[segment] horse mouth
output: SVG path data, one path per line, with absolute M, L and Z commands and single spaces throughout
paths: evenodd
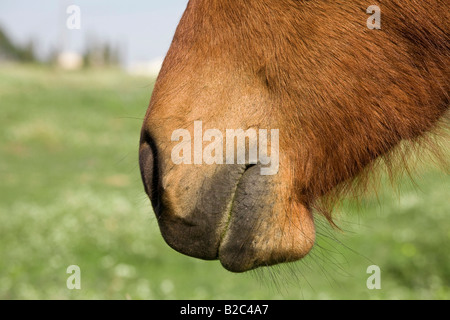
M 228 213 L 228 218 L 227 223 L 224 229 L 218 249 L 218 258 L 224 267 L 230 271 L 237 272 L 246 271 L 260 266 L 256 258 L 257 254 L 256 250 L 253 246 L 256 234 L 259 230 L 261 224 L 264 219 L 264 215 L 272 211 L 273 201 L 267 201 L 270 190 L 270 181 L 271 177 L 260 175 L 260 165 L 248 165 L 238 182 L 235 189 Z
M 252 174 L 252 172 L 249 173 L 249 169 L 250 169 L 255 166 L 256 166 L 256 164 L 252 164 L 250 165 L 246 165 L 244 170 L 242 174 L 238 180 L 237 179 L 236 185 L 232 194 L 232 197 L 227 209 L 226 213 L 224 215 L 226 223 L 224 224 L 224 228 L 222 232 L 221 237 L 219 244 L 219 246 L 217 249 L 217 258 L 219 258 L 219 249 L 230 227 L 230 224 L 232 220 L 233 216 L 233 210 L 235 207 L 236 200 L 238 194 L 242 188 L 242 181 L 246 181 L 244 179 L 246 175 L 248 175 L 247 176 Z
M 197 201 L 195 206 L 182 213 L 171 202 L 162 192 L 159 199 L 152 197 L 152 201 L 162 235 L 168 245 L 177 251 L 186 255 L 206 260 L 220 260 L 227 270 L 238 272 L 247 270 L 232 265 L 228 260 L 243 260 L 233 256 L 243 254 L 249 250 L 242 235 L 235 237 L 236 229 L 251 222 L 255 207 L 259 202 L 256 196 L 260 196 L 263 189 L 259 176 L 259 165 L 231 165 L 219 169 L 215 175 L 202 184 L 202 189 L 197 191 Z M 230 255 L 231 251 L 235 254 Z
M 146 191 L 151 200 L 162 236 L 168 245 L 182 254 L 205 260 L 219 260 L 226 269 L 233 272 L 244 272 L 262 266 L 267 266 L 300 259 L 310 250 L 314 241 L 314 228 L 309 210 L 303 206 L 295 206 L 280 199 L 280 193 L 283 185 L 277 175 L 267 176 L 261 174 L 261 165 L 233 165 L 176 167 L 173 171 L 158 169 L 157 175 L 150 170 L 165 163 L 153 163 L 158 161 L 158 156 L 150 151 L 150 147 L 142 146 L 141 151 L 141 171 Z

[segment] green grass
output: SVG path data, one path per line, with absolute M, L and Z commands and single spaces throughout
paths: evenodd
M 367 197 L 360 208 L 347 201 L 337 222 L 344 231 L 333 230 L 323 221 L 318 221 L 319 239 L 310 256 L 301 262 L 243 274 L 233 274 L 224 270 L 218 262 L 207 262 L 187 257 L 175 252 L 164 243 L 140 181 L 137 159 L 140 126 L 152 91 L 153 80 L 131 77 L 118 71 L 84 71 L 68 73 L 38 67 L 10 65 L 0 67 L 0 299 L 409 299 L 450 299 L 450 227 L 449 177 L 435 168 L 422 169 L 416 179 L 419 187 L 415 187 L 405 178 L 397 194 L 385 183 L 377 197 Z M 381 268 L 381 290 L 370 290 L 366 288 L 367 267 L 375 264 Z M 81 269 L 81 290 L 68 290 L 66 268 L 77 264 Z

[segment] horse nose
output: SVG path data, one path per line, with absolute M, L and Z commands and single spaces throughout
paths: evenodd
M 161 187 L 160 178 L 160 170 L 159 166 L 158 153 L 155 141 L 147 131 L 143 131 L 141 135 L 140 147 L 139 152 L 139 160 L 141 175 L 142 180 L 144 185 L 145 191 L 149 197 L 156 215 L 159 216 L 161 211 L 161 202 L 160 191 Z

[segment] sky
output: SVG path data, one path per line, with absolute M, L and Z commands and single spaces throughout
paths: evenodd
M 107 41 L 113 45 L 122 47 L 124 58 L 126 64 L 148 61 L 164 57 L 169 47 L 177 25 L 186 7 L 188 0 L 44 0 L 0 0 L 0 26 L 12 39 L 15 43 L 24 44 L 34 38 L 39 57 L 44 58 L 53 50 L 58 48 L 81 53 L 88 38 L 99 42 Z M 71 4 L 80 7 L 80 30 L 71 30 L 67 28 L 66 23 L 70 16 L 66 11 Z

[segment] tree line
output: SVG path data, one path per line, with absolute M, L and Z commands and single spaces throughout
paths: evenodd
M 31 39 L 25 45 L 15 44 L 4 30 L 0 27 L 0 62 L 5 61 L 11 61 L 25 63 L 35 63 L 52 65 L 57 64 L 58 57 L 62 50 L 60 49 L 53 49 L 46 59 L 39 58 L 36 51 L 36 42 Z M 107 42 L 92 41 L 92 38 L 86 42 L 85 50 L 82 54 L 83 64 L 84 68 L 95 67 L 107 67 L 120 65 L 122 61 L 122 54 L 119 46 L 114 46 Z

